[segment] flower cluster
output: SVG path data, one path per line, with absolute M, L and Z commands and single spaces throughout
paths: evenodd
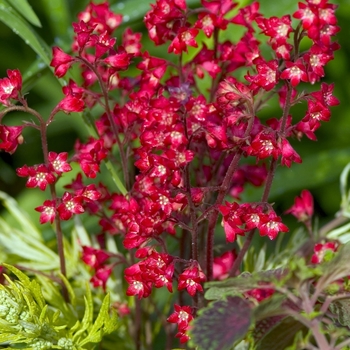
M 314 85 L 325 76 L 324 68 L 339 47 L 332 39 L 339 29 L 334 12 L 337 7 L 326 0 L 300 2 L 293 16 L 299 22 L 294 28 L 291 15 L 266 18 L 259 11 L 258 1 L 239 9 L 237 3 L 228 0 L 212 1 L 202 0 L 200 9 L 190 9 L 184 0 L 157 0 L 143 19 L 150 38 L 157 45 L 167 45 L 167 53 L 175 55 L 175 63 L 153 56 L 142 48 L 141 35 L 127 28 L 119 39 L 112 35 L 122 22 L 122 16 L 112 12 L 106 2 L 100 4 L 90 3 L 73 24 L 75 34 L 71 52 L 67 53 L 57 46 L 53 48 L 51 65 L 57 78 L 64 77 L 73 64 L 81 66 L 81 85 L 72 80 L 63 89 L 64 97 L 53 110 L 47 121 L 29 108 L 21 93 L 22 79 L 19 70 L 7 71 L 8 77 L 0 80 L 0 103 L 9 108 L 0 114 L 0 122 L 16 101 L 17 109 L 31 113 L 39 122 L 10 127 L 0 124 L 0 148 L 12 154 L 23 141 L 22 128 L 30 126 L 40 130 L 42 138 L 46 138 L 46 129 L 59 111 L 67 113 L 80 112 L 98 106 L 104 110 L 95 120 L 96 133 L 85 141 L 77 140 L 70 160 L 67 153 L 50 152 L 43 141 L 44 164 L 18 167 L 17 175 L 28 178 L 26 187 L 50 188 L 51 198 L 35 209 L 40 213 L 40 224 L 56 222 L 56 230 L 60 228 L 60 220 L 67 220 L 86 211 L 98 218 L 102 248 L 82 247 L 82 260 L 93 269 L 92 283 L 105 289 L 113 267 L 106 264 L 111 255 L 105 251 L 104 235 L 112 235 L 122 243 L 125 254 L 124 277 L 128 284 L 126 295 L 141 298 L 152 297 L 152 289 L 164 287 L 171 293 L 175 281 L 179 292 L 186 290 L 196 307 L 203 293 L 203 281 L 226 278 L 243 259 L 241 252 L 233 253 L 231 247 L 215 260 L 213 242 L 220 213 L 227 243 L 234 243 L 238 235 L 247 237 L 248 244 L 255 231 L 273 241 L 280 232 L 289 232 L 287 227 L 268 201 L 269 193 L 276 168 L 302 162 L 301 156 L 294 150 L 292 138 L 301 140 L 303 136 L 316 141 L 315 131 L 332 116 L 329 108 L 340 103 L 333 95 L 333 84 L 322 83 L 311 92 L 298 91 L 307 83 Z M 178 325 L 177 337 L 184 343 L 189 339 L 186 332 L 194 316 L 193 307 L 175 304 L 175 311 L 167 320 Z M 311 194 L 304 190 L 289 212 L 310 229 L 313 206 Z M 115 192 L 102 183 L 84 185 L 85 178 L 91 182 L 101 171 L 101 162 L 106 162 L 120 192 Z M 69 162 L 77 162 L 81 170 L 60 198 L 56 194 L 57 180 L 72 169 Z M 243 203 L 239 199 L 247 183 L 266 187 L 261 202 Z M 280 118 L 260 119 L 260 112 L 273 95 L 277 95 L 281 109 Z M 236 41 L 220 38 L 230 25 L 244 27 L 242 36 Z M 271 290 L 255 289 L 246 294 L 259 302 L 272 294 Z M 304 117 L 293 116 L 291 108 L 302 101 L 307 105 Z M 316 252 L 312 262 L 320 262 L 323 250 L 331 248 L 322 246 Z M 212 81 L 209 91 L 201 85 L 204 76 Z M 193 59 L 185 60 L 183 54 L 193 49 Z M 125 73 L 130 66 L 136 73 L 132 77 Z M 264 44 L 271 50 L 267 58 L 264 54 Z M 306 36 L 307 42 L 302 47 L 301 42 Z M 169 241 L 179 243 L 176 249 Z M 115 162 L 116 153 L 120 161 Z M 117 177 L 123 175 L 124 182 Z

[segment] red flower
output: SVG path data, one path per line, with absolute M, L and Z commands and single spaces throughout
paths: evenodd
M 56 108 L 60 109 L 61 110 L 66 113 L 76 112 L 80 112 L 84 110 L 85 106 L 85 104 L 83 98 L 83 89 L 78 87 L 76 83 L 74 81 L 70 80 L 69 85 L 62 88 L 63 93 L 67 96 L 64 99 L 60 101 Z
M 262 87 L 264 90 L 269 91 L 275 87 L 278 82 L 279 75 L 278 72 L 278 64 L 276 60 L 272 60 L 274 61 L 266 62 L 262 61 L 256 64 L 256 69 L 257 67 L 258 74 L 254 76 L 250 76 L 249 73 L 245 77 L 248 81 L 252 83 L 253 87 L 255 83 L 258 87 Z
M 291 214 L 297 218 L 299 222 L 305 222 L 311 219 L 312 216 L 314 211 L 313 198 L 311 194 L 308 190 L 303 190 L 301 193 L 300 197 L 295 197 L 294 205 L 289 209 L 285 212 Z
M 228 274 L 232 267 L 235 259 L 236 258 L 236 254 L 232 251 L 228 251 L 223 254 L 219 257 L 215 257 L 213 263 L 213 278 L 215 279 L 222 280 L 228 277 Z
M 2 149 L 6 152 L 13 154 L 16 150 L 18 145 L 22 144 L 23 142 L 23 136 L 21 135 L 23 128 L 22 126 L 10 126 L 0 125 L 0 140 L 2 141 L 0 144 L 0 149 Z
M 67 163 L 68 154 L 67 152 L 63 152 L 58 154 L 55 152 L 49 152 L 48 157 L 48 159 L 50 163 L 50 168 L 51 170 L 56 172 L 56 174 L 60 175 L 65 172 L 68 172 L 72 170 L 71 166 Z
M 187 47 L 190 46 L 197 48 L 198 46 L 197 42 L 196 42 L 195 38 L 198 34 L 198 29 L 193 28 L 189 29 L 185 28 L 180 28 L 178 34 L 174 39 L 170 45 L 168 49 L 168 53 L 174 52 L 175 54 L 179 54 L 182 52 L 188 52 Z
M 43 191 L 45 190 L 47 185 L 52 184 L 57 180 L 49 168 L 42 164 L 30 167 L 26 165 L 16 170 L 17 175 L 21 177 L 28 177 L 28 182 L 27 180 L 26 186 L 29 188 L 39 187 Z
M 292 162 L 301 163 L 302 159 L 292 147 L 287 139 L 283 138 L 280 145 L 281 153 L 281 165 L 286 165 L 284 166 L 290 167 Z
M 8 101 L 10 98 L 14 99 L 18 99 L 19 97 L 20 91 L 22 87 L 22 77 L 20 71 L 17 69 L 13 70 L 7 70 L 7 74 L 8 78 L 6 78 L 0 79 L 0 103 L 1 103 L 6 106 L 10 106 L 12 104 Z
M 314 253 L 311 258 L 311 263 L 316 264 L 318 264 L 324 261 L 327 254 L 334 255 L 329 253 L 331 253 L 336 251 L 338 247 L 338 243 L 336 242 L 328 242 L 324 243 L 321 243 L 315 244 L 314 249 Z
M 301 59 L 299 59 L 295 62 L 287 61 L 285 63 L 287 68 L 281 73 L 281 79 L 290 79 L 292 86 L 294 87 L 300 83 L 300 81 L 308 82 L 308 76 L 306 72 L 306 69 Z
M 125 270 L 125 278 L 129 285 L 126 292 L 126 295 L 131 296 L 137 296 L 138 298 L 139 299 L 148 297 L 150 295 L 152 288 L 152 283 L 148 281 L 144 281 L 144 279 L 142 276 L 141 271 L 138 265 L 138 264 L 134 265 L 133 265 Z
M 176 323 L 178 326 L 179 330 L 183 330 L 187 328 L 191 320 L 193 320 L 193 311 L 191 307 L 189 306 L 182 306 L 175 304 L 174 307 L 175 311 L 167 318 L 167 322 L 172 323 Z
M 59 78 L 63 77 L 67 72 L 70 67 L 75 60 L 75 58 L 69 55 L 64 52 L 58 47 L 53 47 L 52 50 L 53 57 L 51 62 L 49 66 L 54 67 L 54 71 L 55 75 Z
M 202 271 L 197 267 L 192 267 L 185 270 L 179 275 L 178 282 L 178 289 L 179 291 L 185 289 L 186 289 L 188 293 L 192 296 L 194 296 L 195 295 L 197 291 L 202 292 L 203 288 L 201 284 L 199 284 L 203 282 L 207 279 L 206 278 Z
M 125 52 L 121 52 L 114 55 L 109 56 L 103 60 L 106 63 L 112 67 L 118 70 L 123 70 L 127 69 L 130 63 L 130 58 L 129 54 Z
M 260 235 L 262 236 L 266 236 L 266 235 L 272 240 L 276 238 L 278 233 L 281 232 L 287 232 L 289 231 L 288 227 L 281 222 L 281 218 L 276 215 L 272 210 L 269 214 L 265 215 L 262 219 L 262 223 L 260 227 Z
M 99 249 L 96 249 L 92 247 L 86 246 L 82 246 L 83 250 L 82 255 L 82 259 L 84 263 L 90 266 L 95 269 L 97 269 L 103 266 L 103 264 L 110 256 L 108 253 L 103 250 Z
M 49 200 L 45 200 L 42 206 L 36 207 L 35 210 L 41 213 L 40 216 L 40 223 L 43 224 L 49 222 L 52 224 L 56 216 L 56 205 L 55 201 Z
M 57 208 L 57 210 L 59 214 L 60 219 L 65 220 L 69 220 L 73 215 L 74 214 L 80 214 L 84 212 L 84 210 L 81 204 L 82 200 L 82 196 L 74 196 L 70 193 L 69 192 L 65 192 L 62 198 L 62 202 Z
M 223 224 L 225 232 L 227 242 L 234 242 L 237 235 L 244 235 L 246 231 L 242 227 L 243 223 L 239 214 L 239 204 L 235 202 L 233 203 L 226 202 L 225 205 L 220 205 L 219 210 L 223 216 Z
M 112 267 L 106 266 L 102 266 L 97 269 L 94 275 L 90 280 L 94 287 L 102 287 L 105 292 L 106 289 L 106 284 L 112 272 Z

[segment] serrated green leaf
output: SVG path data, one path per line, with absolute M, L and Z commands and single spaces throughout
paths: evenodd
M 227 300 L 216 301 L 206 308 L 200 311 L 199 315 L 191 325 L 192 325 L 190 332 L 193 343 L 201 349 L 212 350 L 223 350 L 231 347 L 245 336 L 252 322 L 252 311 L 249 302 L 239 297 L 228 297 Z
M 15 8 L 24 18 L 34 25 L 38 27 L 42 27 L 39 19 L 28 2 L 27 0 L 8 0 L 9 4 Z
M 73 307 L 74 306 L 76 305 L 76 296 L 72 287 L 68 280 L 62 273 L 58 273 L 59 276 L 63 282 L 67 289 L 69 297 L 69 300 Z
M 50 53 L 51 51 L 44 41 L 34 31 L 27 22 L 26 22 L 7 4 L 5 0 L 0 0 L 0 20 L 23 39 L 41 58 L 48 67 L 50 63 Z
M 25 274 L 15 267 L 11 265 L 4 263 L 3 262 L 3 266 L 7 268 L 6 269 L 10 271 L 18 278 L 20 282 L 22 282 L 25 287 L 29 287 L 31 282 L 28 276 L 25 275 Z
M 97 317 L 94 323 L 92 328 L 90 329 L 89 333 L 92 334 L 96 332 L 101 328 L 102 328 L 105 321 L 107 321 L 110 316 L 109 317 L 110 299 L 110 294 L 108 293 L 104 298 Z

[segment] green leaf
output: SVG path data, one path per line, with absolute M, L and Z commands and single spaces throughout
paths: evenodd
M 316 288 L 322 290 L 328 286 L 333 282 L 339 279 L 350 275 L 350 266 L 348 261 L 350 254 L 350 242 L 341 247 L 335 254 L 332 260 L 323 264 L 320 266 L 322 270 L 322 274 L 317 283 Z
M 34 25 L 41 28 L 41 24 L 39 19 L 28 2 L 26 1 L 28 0 L 8 0 L 9 3 L 27 20 Z
M 42 240 L 41 235 L 39 231 L 33 223 L 28 214 L 21 209 L 15 199 L 14 199 L 4 192 L 0 191 L 0 199 L 5 207 L 21 226 L 23 230 L 25 230 L 26 234 L 32 236 L 32 238 Z
M 48 19 L 48 23 L 51 27 L 55 37 L 60 38 L 67 36 L 67 28 L 71 28 L 71 18 L 69 10 L 68 1 L 66 0 L 54 0 L 56 1 L 48 0 L 41 0 L 42 8 L 45 13 L 46 18 Z
M 291 317 L 286 317 L 274 327 L 262 338 L 260 342 L 258 342 L 256 350 L 278 350 L 285 349 L 289 346 L 293 344 L 295 335 L 300 331 L 307 332 L 307 328 L 302 324 L 296 320 Z
M 275 282 L 281 279 L 284 274 L 283 269 L 277 269 L 273 270 L 262 271 L 253 274 L 249 273 L 243 273 L 239 276 L 232 278 L 227 279 L 223 281 L 219 281 L 209 282 L 205 284 L 205 288 L 209 288 L 205 294 L 205 298 L 209 300 L 215 300 L 220 299 L 227 295 L 239 295 L 251 289 L 259 287 L 260 282 Z
M 338 320 L 341 325 L 348 327 L 350 326 L 350 298 L 345 298 L 347 299 L 341 299 L 334 301 L 330 304 L 330 311 L 338 316 Z
M 18 35 L 40 56 L 44 63 L 48 66 L 50 65 L 50 61 L 51 51 L 47 45 L 33 30 L 28 23 L 23 20 L 13 9 L 13 8 L 8 5 L 5 0 L 0 0 L 0 20 L 11 29 Z
M 207 308 L 200 311 L 199 315 L 194 321 L 190 332 L 193 343 L 201 349 L 212 350 L 221 350 L 230 348 L 235 343 L 243 338 L 246 334 L 252 322 L 252 311 L 249 303 L 244 299 L 237 297 L 228 297 L 227 300 L 222 300 L 214 302 Z

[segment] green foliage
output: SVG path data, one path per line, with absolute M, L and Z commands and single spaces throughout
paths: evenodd
M 104 335 L 109 334 L 116 330 L 118 325 L 116 314 L 109 311 L 110 307 L 110 298 L 108 293 L 104 298 L 98 314 L 95 321 L 93 317 L 93 306 L 91 294 L 89 291 L 85 300 L 85 312 L 82 320 L 76 319 L 74 324 L 71 328 L 67 325 L 71 322 L 65 319 L 65 314 L 60 312 L 61 308 L 65 309 L 70 308 L 65 301 L 59 299 L 60 307 L 56 308 L 46 302 L 43 295 L 42 290 L 38 282 L 30 279 L 22 272 L 13 266 L 6 264 L 3 265 L 19 279 L 14 281 L 5 275 L 9 285 L 0 285 L 0 343 L 6 343 L 11 346 L 18 347 L 18 343 L 22 349 L 70 349 L 74 350 L 93 349 L 96 344 L 100 344 Z M 55 295 L 60 295 L 59 286 L 54 284 L 50 281 L 46 281 L 46 285 L 50 284 L 50 287 L 56 291 Z
M 46 65 L 49 65 L 51 58 L 51 51 L 47 45 L 37 33 L 33 30 L 27 20 L 37 26 L 40 26 L 40 21 L 32 10 L 28 3 L 24 0 L 19 3 L 19 1 L 12 1 L 8 2 L 5 0 L 0 0 L 0 20 L 9 27 L 25 41 L 39 56 Z M 15 10 L 20 10 L 20 13 L 25 16 L 25 20 L 19 13 Z

